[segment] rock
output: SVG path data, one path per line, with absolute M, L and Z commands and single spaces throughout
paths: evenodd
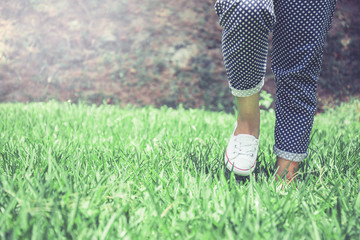
M 113 33 L 109 32 L 104 32 L 106 33 L 102 35 L 101 40 L 104 43 L 113 43 L 117 42 L 117 38 L 116 37 Z
M 170 60 L 172 63 L 180 68 L 184 68 L 188 66 L 192 58 L 197 56 L 199 51 L 198 50 L 197 46 L 193 44 L 189 45 L 188 45 L 182 48 L 176 49 L 174 48 L 172 51 L 174 52 Z
M 146 45 L 146 44 L 149 40 L 151 36 L 151 33 L 149 31 L 143 30 L 138 32 L 137 32 L 134 38 L 134 41 L 131 46 L 131 51 L 135 51 L 142 48 L 142 47 Z
M 199 20 L 199 14 L 198 14 L 194 11 L 190 9 L 186 9 L 181 13 L 180 17 L 182 22 L 190 24 L 197 24 Z

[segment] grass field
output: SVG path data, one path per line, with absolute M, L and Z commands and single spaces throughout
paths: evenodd
M 139 108 L 127 107 L 123 109 L 108 105 L 96 106 L 76 105 L 65 103 L 0 104 L 0 239 L 229 239 L 360 239 L 360 100 L 333 108 L 315 117 L 308 157 L 301 165 L 298 182 L 288 187 L 282 187 L 274 181 L 273 131 L 275 120 L 273 111 L 262 111 L 259 157 L 255 173 L 249 178 L 238 179 L 224 169 L 223 154 L 234 125 L 235 115 L 199 110 Z

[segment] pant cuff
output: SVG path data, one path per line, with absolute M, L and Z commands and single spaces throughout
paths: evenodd
M 296 162 L 300 162 L 304 160 L 307 157 L 308 153 L 293 153 L 284 151 L 279 149 L 274 145 L 273 148 L 273 152 L 276 156 L 289 160 Z
M 232 95 L 236 96 L 237 97 L 247 97 L 252 95 L 260 91 L 264 84 L 264 78 L 266 77 L 263 77 L 259 84 L 253 88 L 244 90 L 239 90 L 232 87 L 229 81 L 229 86 L 231 90 Z

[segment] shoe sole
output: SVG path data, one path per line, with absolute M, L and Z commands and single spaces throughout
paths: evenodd
M 225 161 L 226 165 L 228 170 L 232 171 L 237 175 L 244 176 L 248 176 L 254 169 L 256 165 L 256 158 L 253 166 L 249 169 L 242 169 L 235 166 L 234 165 L 229 159 L 227 155 L 227 150 L 226 148 L 225 154 L 227 161 Z

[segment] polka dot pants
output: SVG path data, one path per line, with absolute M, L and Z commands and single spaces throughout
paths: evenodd
M 274 154 L 283 158 L 295 161 L 301 161 L 307 158 L 310 135 L 317 103 L 316 97 L 317 83 L 321 67 L 324 43 L 329 29 L 337 0 L 218 0 L 215 4 L 215 10 L 219 18 L 220 25 L 223 29 L 222 34 L 222 53 L 231 91 L 234 96 L 243 97 L 252 95 L 260 91 L 263 86 L 266 67 L 266 61 L 268 46 L 268 32 L 273 31 L 273 40 L 271 54 L 271 67 L 275 76 L 276 90 L 276 103 L 275 144 L 273 148 Z

